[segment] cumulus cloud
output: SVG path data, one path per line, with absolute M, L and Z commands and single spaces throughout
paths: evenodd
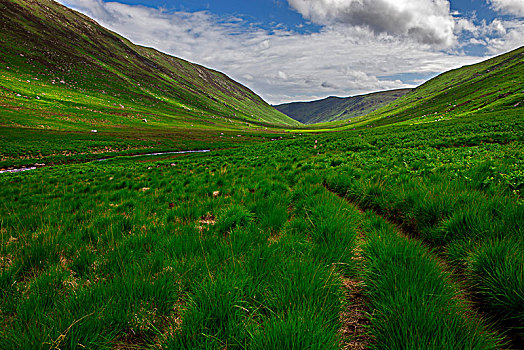
M 368 28 L 376 34 L 385 33 L 393 35 L 400 35 L 410 37 L 421 43 L 446 47 L 452 46 L 456 41 L 454 32 L 455 22 L 450 9 L 449 0 L 317 0 L 288 0 L 290 5 L 307 19 L 320 24 L 342 23 L 353 26 L 362 26 Z
M 524 25 L 521 21 L 515 20 L 502 20 L 496 19 L 491 23 L 485 26 L 482 29 L 484 36 L 485 45 L 489 53 L 494 54 L 498 54 L 512 50 L 523 45 L 524 31 Z
M 505 14 L 516 15 L 514 16 L 524 17 L 524 0 L 487 0 L 488 3 L 490 3 L 492 8 L 496 11 Z
M 458 18 L 456 20 L 455 33 L 459 35 L 463 32 L 468 32 L 472 34 L 473 35 L 478 35 L 479 33 L 479 29 L 475 23 L 471 20 L 467 18 Z
M 378 35 L 364 26 L 350 26 L 339 22 L 328 25 L 316 32 L 303 34 L 281 28 L 263 29 L 238 18 L 220 17 L 208 12 L 163 11 L 158 9 L 97 0 L 61 0 L 61 2 L 92 17 L 106 27 L 119 33 L 138 44 L 154 47 L 159 50 L 221 71 L 251 88 L 269 102 L 274 104 L 293 101 L 317 99 L 332 95 L 343 96 L 404 87 L 412 87 L 415 80 L 465 65 L 481 61 L 484 57 L 471 57 L 461 53 L 440 51 L 401 36 L 384 33 Z M 486 43 L 493 46 L 493 53 L 515 43 L 521 31 L 516 27 L 518 22 L 501 22 L 507 33 L 497 41 Z M 469 24 L 463 23 L 464 30 L 474 30 Z M 402 78 L 407 72 L 411 79 Z M 504 41 L 511 36 L 513 42 Z
M 502 36 L 507 34 L 507 31 L 505 26 L 503 22 L 499 19 L 494 19 L 491 23 L 483 28 L 483 32 L 486 34 L 491 35 L 495 35 Z
M 489 22 L 483 20 L 474 22 L 470 20 L 461 20 L 457 22 L 457 31 L 467 32 L 469 35 L 462 40 L 460 47 L 466 47 L 469 45 L 474 45 L 482 47 L 487 55 L 491 56 L 500 54 L 521 47 L 523 44 L 522 38 L 524 37 L 524 22 L 515 18 L 511 19 L 504 19 L 496 18 Z

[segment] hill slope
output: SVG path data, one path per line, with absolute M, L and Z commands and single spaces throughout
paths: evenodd
M 242 125 L 249 122 L 283 125 L 299 125 L 295 121 L 275 110 L 250 90 L 219 72 L 164 54 L 153 49 L 137 46 L 120 36 L 104 28 L 89 18 L 50 0 L 1 0 L 0 8 L 0 126 L 37 127 L 66 130 L 85 130 L 93 128 L 128 127 L 166 127 L 191 124 L 204 127 Z
M 480 115 L 504 115 L 508 117 L 522 116 L 524 109 L 524 46 L 510 52 L 474 65 L 467 66 L 444 73 L 420 86 L 398 100 L 369 114 L 366 118 L 371 125 L 376 126 L 397 123 L 430 123 L 462 117 L 474 117 Z
M 278 105 L 274 107 L 281 112 L 298 121 L 305 124 L 312 124 L 342 120 L 353 118 L 365 115 L 403 96 L 412 89 L 399 89 L 395 90 L 374 93 L 345 98 L 335 97 L 330 97 L 320 100 L 308 102 L 296 102 Z

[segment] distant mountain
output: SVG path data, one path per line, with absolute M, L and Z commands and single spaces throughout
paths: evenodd
M 290 117 L 304 124 L 312 124 L 350 119 L 365 115 L 379 108 L 384 106 L 408 93 L 412 89 L 400 89 L 374 93 L 345 98 L 335 97 L 330 97 L 320 100 L 308 102 L 295 102 L 273 106 L 278 110 Z
M 277 111 L 249 89 L 223 74 L 152 49 L 135 45 L 126 39 L 98 24 L 90 18 L 50 0 L 0 0 L 0 126 L 29 127 L 43 127 L 48 129 L 85 130 L 90 128 L 167 127 L 178 125 L 211 127 L 241 125 L 248 123 L 292 126 L 300 124 Z
M 377 126 L 398 123 L 430 123 L 457 118 L 468 117 L 474 117 L 478 115 L 503 115 L 508 117 L 524 119 L 524 47 L 474 65 L 467 66 L 444 73 L 432 79 L 418 87 L 395 102 L 373 112 L 364 118 L 370 126 Z

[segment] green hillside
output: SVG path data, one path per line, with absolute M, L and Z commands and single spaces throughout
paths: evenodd
M 444 120 L 490 114 L 495 115 L 503 114 L 509 116 L 523 115 L 524 107 L 524 46 L 513 51 L 474 65 L 467 66 L 444 73 L 420 86 L 400 99 L 368 115 L 366 119 L 372 121 L 371 125 L 376 126 L 402 122 L 410 124 L 439 122 Z
M 275 110 L 250 90 L 219 72 L 164 54 L 153 49 L 135 45 L 124 38 L 102 27 L 92 20 L 53 1 L 10 0 L 0 2 L 0 123 L 4 127 L 34 128 L 62 130 L 88 131 L 92 129 L 161 128 L 192 125 L 205 128 L 232 127 L 253 123 L 294 126 L 299 124 Z
M 308 102 L 296 102 L 283 104 L 274 106 L 277 110 L 302 123 L 307 124 L 312 124 L 350 119 L 368 114 L 377 109 L 384 106 L 408 93 L 412 89 L 400 89 L 396 90 L 386 91 L 344 98 L 336 97 L 330 97 L 320 100 Z

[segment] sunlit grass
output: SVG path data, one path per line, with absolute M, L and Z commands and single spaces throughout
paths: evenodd
M 374 317 L 370 332 L 377 343 L 389 347 L 405 342 L 413 347 L 451 346 L 492 348 L 497 342 L 474 314 L 463 318 L 464 305 L 456 300 L 461 293 L 435 259 L 444 259 L 454 270 L 453 279 L 461 280 L 501 332 L 521 323 L 519 284 L 522 264 L 515 248 L 521 244 L 522 209 L 519 178 L 522 167 L 518 125 L 498 124 L 497 134 L 516 133 L 512 142 L 453 147 L 457 140 L 445 129 L 397 130 L 386 139 L 383 131 L 305 136 L 202 154 L 187 154 L 173 159 L 153 156 L 141 158 L 123 157 L 108 161 L 43 168 L 25 173 L 0 175 L 1 285 L 1 348 L 48 348 L 52 345 L 66 348 L 132 346 L 175 348 L 337 348 L 343 302 L 342 279 L 360 278 L 361 271 L 367 272 L 369 304 Z M 393 236 L 375 223 L 378 214 L 400 225 L 409 234 L 435 249 L 427 253 L 426 246 Z M 365 260 L 354 259 L 357 241 L 368 241 Z M 471 126 L 470 133 L 460 137 L 465 141 L 477 140 L 479 130 Z M 363 217 L 348 201 L 376 213 Z M 325 186 L 341 195 L 330 193 Z

